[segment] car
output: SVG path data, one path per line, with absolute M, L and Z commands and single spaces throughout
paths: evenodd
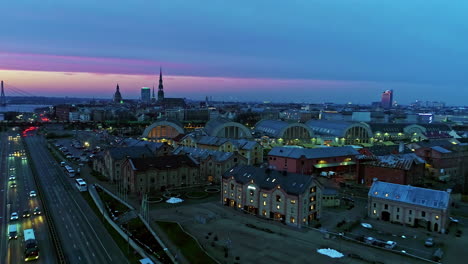
M 27 218 L 31 216 L 30 211 L 28 210 L 24 210 L 22 216 L 23 218 Z
M 41 215 L 41 211 L 40 211 L 39 207 L 35 207 L 33 211 L 33 214 L 36 215 Z
M 449 217 L 450 222 L 455 223 L 459 223 L 459 220 L 452 217 Z
M 30 191 L 29 196 L 32 197 L 36 197 L 37 195 L 35 191 Z
M 22 160 L 27 160 L 27 158 L 28 157 L 24 156 L 23 155 Z
M 384 247 L 388 249 L 393 249 L 397 244 L 396 242 L 392 241 L 388 241 L 386 242 Z
M 361 223 L 361 226 L 368 229 L 372 229 L 374 227 L 370 224 L 366 223 Z
M 10 220 L 14 221 L 12 220 L 18 220 L 19 218 L 18 213 L 16 212 L 12 212 L 10 218 Z
M 368 244 L 373 244 L 375 241 L 376 240 L 372 237 L 365 237 L 364 240 L 365 243 Z
M 12 182 L 11 184 L 10 182 L 10 187 L 12 188 L 16 188 L 17 186 L 16 182 Z
M 9 180 L 9 181 L 13 181 L 16 180 L 16 177 L 12 175 L 10 175 Z
M 434 246 L 434 239 L 431 237 L 430 237 L 426 239 L 424 244 L 426 247 L 430 247 Z
M 83 167 L 85 165 L 82 163 L 77 164 L 81 167 Z

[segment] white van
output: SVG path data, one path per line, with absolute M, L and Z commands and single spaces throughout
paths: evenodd
M 62 162 L 60 163 L 61 167 L 64 167 L 66 164 L 66 162 Z

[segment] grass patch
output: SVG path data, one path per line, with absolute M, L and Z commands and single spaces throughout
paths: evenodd
M 171 263 L 172 261 L 164 250 L 161 245 L 156 239 L 149 231 L 141 220 L 140 218 L 135 218 L 122 225 L 127 229 L 131 234 L 132 239 L 137 243 L 148 252 L 150 252 L 162 263 Z
M 127 258 L 129 262 L 133 264 L 137 264 L 141 258 L 141 256 L 137 253 L 136 252 L 134 255 L 132 246 L 128 252 L 128 244 L 126 240 L 102 217 L 102 212 L 98 209 L 93 200 L 88 192 L 83 192 L 80 194 L 82 194 L 84 198 L 95 213 L 98 216 L 108 232 L 116 243 L 122 252 Z
M 204 264 L 217 263 L 209 256 L 203 251 L 194 239 L 182 230 L 178 224 L 170 222 L 156 221 L 156 223 L 160 228 L 164 230 L 171 241 L 179 248 L 186 259 L 192 264 Z

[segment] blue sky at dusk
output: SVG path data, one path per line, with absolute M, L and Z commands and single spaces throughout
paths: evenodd
M 121 83 L 123 97 L 137 98 L 140 86 L 152 86 L 161 65 L 166 76 L 165 85 L 167 95 L 199 99 L 211 94 L 215 99 L 293 101 L 321 102 L 325 101 L 367 103 L 380 100 L 380 93 L 386 89 L 395 89 L 395 100 L 406 103 L 416 100 L 441 100 L 451 104 L 465 104 L 468 97 L 468 18 L 468 1 L 395 0 L 391 1 L 324 1 L 302 0 L 292 1 L 223 1 L 217 0 L 189 1 L 185 0 L 157 1 L 33 1 L 26 1 L 8 1 L 2 4 L 2 14 L 0 18 L 0 78 L 23 90 L 39 95 L 111 97 L 116 83 Z

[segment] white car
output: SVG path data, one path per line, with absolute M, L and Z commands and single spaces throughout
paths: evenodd
M 16 177 L 12 175 L 9 177 L 9 181 L 13 181 L 16 180 Z
M 361 226 L 368 229 L 372 229 L 373 228 L 371 224 L 365 223 L 361 223 Z
M 18 220 L 19 218 L 18 213 L 16 212 L 15 212 L 11 213 L 10 221 L 11 220 Z
M 36 197 L 37 195 L 35 191 L 30 191 L 30 192 L 29 196 L 32 197 Z

